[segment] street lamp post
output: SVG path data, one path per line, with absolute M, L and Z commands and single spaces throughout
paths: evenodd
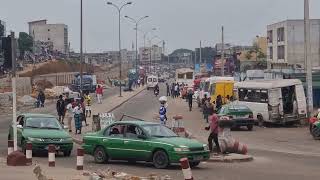
M 122 97 L 122 85 L 121 81 L 122 75 L 122 65 L 121 48 L 121 11 L 125 6 L 130 5 L 133 3 L 131 2 L 127 2 L 120 6 L 116 5 L 111 2 L 107 2 L 107 5 L 110 5 L 114 7 L 118 10 L 118 15 L 119 15 L 118 19 L 119 23 L 119 66 L 120 70 L 119 71 L 120 84 L 119 88 L 120 86 L 119 92 L 120 90 L 120 95 L 118 96 Z
M 133 23 L 135 23 L 136 37 L 136 60 L 135 65 L 136 71 L 138 74 L 138 26 L 141 21 L 149 17 L 150 16 L 145 16 L 140 18 L 137 20 L 128 16 L 124 16 L 127 18 L 131 20 L 132 20 Z
M 80 92 L 82 96 L 83 82 L 83 0 L 81 0 L 80 3 Z

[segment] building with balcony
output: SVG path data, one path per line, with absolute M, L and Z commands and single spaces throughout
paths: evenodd
M 279 64 L 296 65 L 300 66 L 304 68 L 305 67 L 304 52 L 304 20 L 286 20 L 281 22 L 275 23 L 267 26 L 267 39 L 268 43 L 267 56 L 267 61 L 272 65 L 279 66 Z M 311 19 L 310 22 L 310 40 L 311 56 L 312 66 L 316 67 L 320 66 L 320 19 Z
M 47 24 L 47 20 L 40 20 L 38 21 L 33 21 L 28 23 L 29 25 L 29 35 L 32 36 L 35 42 L 40 41 L 38 42 L 48 43 L 52 43 L 53 45 L 53 50 L 56 51 L 66 54 L 69 52 L 68 35 L 68 26 L 64 24 Z

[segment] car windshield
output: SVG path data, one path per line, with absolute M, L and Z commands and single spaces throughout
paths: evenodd
M 153 124 L 149 125 L 146 125 L 142 126 L 144 129 L 150 136 L 155 137 L 161 137 L 159 138 L 166 137 L 177 137 L 177 135 L 171 130 L 165 126 L 158 124 Z
M 30 128 L 45 129 L 56 129 L 58 130 L 62 128 L 60 124 L 59 123 L 56 118 L 50 117 L 31 117 L 26 119 L 26 128 Z

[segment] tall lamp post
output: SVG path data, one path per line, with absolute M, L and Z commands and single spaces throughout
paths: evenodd
M 120 90 L 120 95 L 118 96 L 122 97 L 122 85 L 121 81 L 122 75 L 122 65 L 121 48 L 121 11 L 125 6 L 130 5 L 133 3 L 131 2 L 127 2 L 123 4 L 120 6 L 116 5 L 111 2 L 107 2 L 107 5 L 110 5 L 114 7 L 118 10 L 118 15 L 119 15 L 118 19 L 119 23 L 119 63 L 120 61 L 119 66 L 120 70 L 119 71 L 120 84 L 119 88 L 120 86 L 119 92 Z
M 83 0 L 80 0 L 80 92 L 82 96 L 83 82 Z
M 137 20 L 128 16 L 126 16 L 124 17 L 129 19 L 134 23 L 135 23 L 136 39 L 136 60 L 135 65 L 136 71 L 138 74 L 138 26 L 141 21 L 149 17 L 150 16 L 145 16 L 140 18 Z

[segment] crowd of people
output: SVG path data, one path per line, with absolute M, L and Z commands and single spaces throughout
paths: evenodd
M 69 97 L 69 93 L 65 93 L 64 95 L 60 95 L 58 101 L 57 99 L 56 108 L 59 119 L 59 122 L 63 125 L 65 124 L 64 120 L 67 119 L 68 126 L 69 130 L 69 132 L 72 132 L 72 126 L 71 124 L 74 120 L 75 134 L 81 134 L 83 123 L 84 121 L 85 126 L 86 126 L 90 125 L 87 123 L 87 118 L 91 117 L 92 113 L 91 104 L 92 106 L 92 98 L 89 93 L 90 92 L 86 92 L 76 98 L 71 98 Z M 96 95 L 98 102 L 98 103 L 102 103 L 103 92 L 103 88 L 99 85 L 96 89 Z

